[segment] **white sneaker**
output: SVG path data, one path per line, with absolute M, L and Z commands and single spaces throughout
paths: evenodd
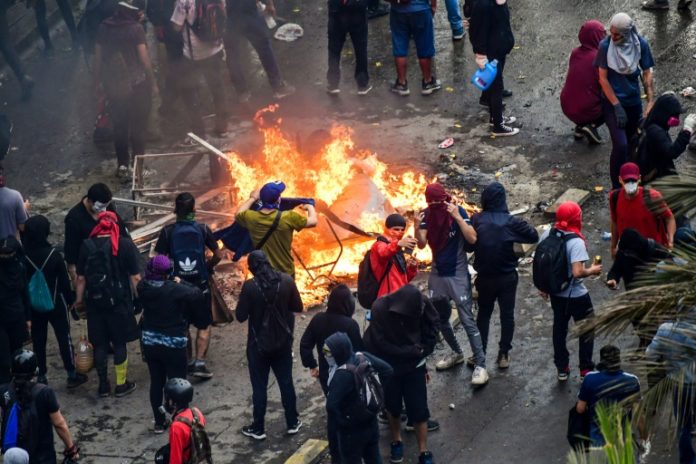
M 480 366 L 476 366 L 473 373 L 471 381 L 472 385 L 481 386 L 486 384 L 489 380 L 489 376 L 485 368 Z
M 441 371 L 448 370 L 456 365 L 461 364 L 465 362 L 465 358 L 463 354 L 452 353 L 453 354 L 443 359 L 436 364 L 436 370 Z

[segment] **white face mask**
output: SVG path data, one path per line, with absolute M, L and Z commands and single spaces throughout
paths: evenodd
M 97 201 L 96 200 L 93 204 L 92 208 L 95 213 L 100 213 L 105 212 L 107 208 L 109 203 L 104 203 Z
M 636 193 L 638 189 L 638 182 L 634 181 L 629 181 L 631 182 L 625 182 L 623 187 L 627 195 L 632 195 Z

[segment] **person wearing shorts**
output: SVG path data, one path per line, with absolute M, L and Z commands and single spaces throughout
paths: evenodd
M 416 46 L 417 55 L 422 74 L 422 86 L 421 91 L 422 95 L 429 95 L 441 89 L 441 83 L 432 72 L 432 60 L 435 54 L 433 16 L 436 9 L 436 0 L 413 0 L 406 4 L 393 3 L 391 7 L 390 18 L 393 52 L 397 74 L 397 79 L 391 88 L 392 92 L 405 96 L 410 94 L 407 79 L 407 63 L 410 39 L 413 38 Z

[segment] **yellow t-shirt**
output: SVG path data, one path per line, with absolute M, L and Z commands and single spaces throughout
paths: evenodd
M 306 227 L 307 221 L 306 217 L 294 211 L 283 211 L 281 215 L 277 228 L 270 236 L 261 249 L 266 254 L 271 265 L 276 269 L 288 274 L 294 278 L 295 271 L 294 262 L 291 252 L 293 233 Z M 265 213 L 258 211 L 247 210 L 236 215 L 236 221 L 249 231 L 252 242 L 255 246 L 261 241 L 274 222 L 277 211 Z

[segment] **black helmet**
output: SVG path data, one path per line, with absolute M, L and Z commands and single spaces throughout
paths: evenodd
M 37 374 L 38 366 L 36 355 L 31 350 L 19 349 L 14 353 L 13 357 L 11 370 L 13 377 L 22 379 L 29 380 Z
M 165 402 L 169 402 L 170 399 L 178 407 L 186 407 L 193 399 L 193 387 L 188 380 L 180 378 L 172 378 L 167 381 L 164 388 L 164 392 Z

